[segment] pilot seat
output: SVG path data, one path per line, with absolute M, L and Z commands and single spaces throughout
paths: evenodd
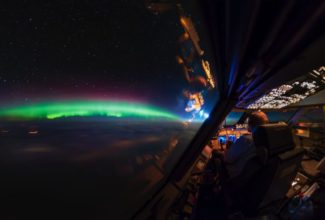
M 278 123 L 274 124 L 266 124 L 260 126 L 252 133 L 257 152 L 256 156 L 248 161 L 239 176 L 224 183 L 227 192 L 230 192 L 230 197 L 234 206 L 238 209 L 246 216 L 252 217 L 263 214 L 278 213 L 281 206 L 286 199 L 286 194 L 290 188 L 299 168 L 304 152 L 302 148 L 296 148 L 293 140 L 291 131 L 287 124 L 283 123 Z

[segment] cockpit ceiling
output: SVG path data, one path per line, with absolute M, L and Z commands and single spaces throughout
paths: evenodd
M 290 106 L 294 104 L 298 104 L 307 98 L 312 96 L 321 91 L 325 89 L 325 66 L 318 67 L 320 68 L 312 70 L 307 74 L 292 81 L 275 88 L 265 94 L 247 105 L 245 109 L 279 109 Z

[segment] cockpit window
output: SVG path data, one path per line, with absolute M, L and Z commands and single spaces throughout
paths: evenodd
M 233 111 L 229 113 L 226 118 L 224 122 L 224 124 L 225 126 L 230 125 L 235 125 L 239 120 L 244 113 L 245 112 L 239 112 Z
M 266 112 L 266 113 L 268 117 L 270 122 L 288 122 L 294 115 L 297 111 L 296 109 L 292 109 L 294 110 L 278 111 L 272 111 Z
M 7 4 L 2 6 L 0 84 L 0 125 L 1 165 L 2 181 L 1 194 L 3 198 L 11 198 L 11 206 L 29 206 L 28 197 L 40 202 L 31 205 L 51 212 L 67 211 L 76 214 L 74 218 L 96 212 L 101 218 L 120 219 L 129 218 L 155 191 L 163 182 L 218 101 L 218 84 L 209 54 L 204 26 L 197 13 L 187 6 L 147 1 L 68 1 L 61 2 L 47 1 L 38 2 L 22 1 L 18 4 Z M 71 204 L 78 209 L 70 208 Z M 89 219 L 97 218 L 92 215 Z
M 325 114 L 322 108 L 323 107 L 316 107 L 314 108 L 306 109 L 303 114 L 302 113 L 298 119 L 297 118 L 297 123 L 325 123 Z

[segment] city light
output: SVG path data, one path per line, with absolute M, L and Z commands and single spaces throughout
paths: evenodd
M 201 93 L 193 93 L 195 94 L 190 94 L 189 96 L 189 100 L 185 109 L 186 112 L 190 112 L 194 111 L 198 112 L 202 109 L 201 108 L 204 103 L 204 99 Z
M 199 44 L 200 39 L 197 33 L 192 21 L 189 17 L 181 16 L 180 18 L 180 22 L 186 32 L 189 36 L 192 41 L 193 44 L 199 56 L 201 56 L 205 53 L 204 52 L 201 48 Z
M 215 88 L 215 84 L 216 84 L 214 79 L 211 73 L 209 62 L 207 61 L 202 60 L 202 66 L 207 77 L 207 80 L 211 87 L 211 88 Z

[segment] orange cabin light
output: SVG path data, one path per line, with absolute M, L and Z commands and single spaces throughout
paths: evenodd
M 298 134 L 304 134 L 305 131 L 301 129 L 297 129 L 296 132 Z

